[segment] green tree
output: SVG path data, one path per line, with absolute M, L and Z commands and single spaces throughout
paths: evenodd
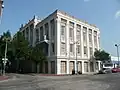
M 16 61 L 17 59 L 17 72 L 20 68 L 20 61 L 22 60 L 26 60 L 28 55 L 29 50 L 28 46 L 29 44 L 27 40 L 25 40 L 25 39 L 21 32 L 17 32 L 17 33 L 14 37 L 12 41 L 12 46 L 13 54 Z
M 42 67 L 44 61 L 47 59 L 44 53 L 43 54 L 43 49 L 40 44 L 37 44 L 35 47 L 31 48 L 31 56 L 30 56 L 32 60 L 36 63 L 37 67 L 37 73 L 39 73 L 39 67 L 40 65 L 42 69 L 43 65 Z
M 107 61 L 110 61 L 110 54 L 106 52 L 103 50 L 96 50 L 94 53 L 95 60 L 99 60 L 103 62 L 103 63 Z

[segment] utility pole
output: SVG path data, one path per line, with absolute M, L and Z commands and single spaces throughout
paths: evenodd
M 1 60 L 3 60 L 3 66 L 4 64 L 3 71 L 3 76 L 5 76 L 5 70 L 6 64 L 8 59 L 6 58 L 7 50 L 7 39 L 4 40 L 6 40 L 5 53 L 5 57 Z
M 2 21 L 2 16 L 4 5 L 3 3 L 5 2 L 2 0 L 0 0 L 0 25 Z
M 119 51 L 118 46 L 119 48 L 120 44 L 119 45 L 115 44 L 116 48 L 117 48 L 117 52 L 118 62 L 118 67 L 119 65 Z

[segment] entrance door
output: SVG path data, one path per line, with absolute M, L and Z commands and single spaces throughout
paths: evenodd
M 54 74 L 55 74 L 55 61 L 51 61 L 51 73 Z
M 82 62 L 80 61 L 78 61 L 78 71 L 81 71 L 82 73 Z
M 94 67 L 93 62 L 90 62 L 90 72 L 94 72 Z
M 84 71 L 87 72 L 88 72 L 88 62 L 84 62 Z
M 66 69 L 66 61 L 61 61 L 61 73 L 64 74 L 65 74 L 67 70 Z
M 70 61 L 69 64 L 69 71 L 71 75 L 72 73 L 73 68 L 74 70 L 74 61 Z
M 45 61 L 45 73 L 48 73 L 48 63 L 49 62 Z

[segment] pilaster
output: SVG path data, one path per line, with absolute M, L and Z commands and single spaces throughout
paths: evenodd
M 60 43 L 61 45 L 60 38 L 61 33 L 60 30 L 60 18 L 58 18 L 60 17 L 56 18 L 55 25 L 55 55 L 60 56 Z
M 84 61 L 82 61 L 82 73 L 84 73 Z
M 81 57 L 84 58 L 84 49 L 83 36 L 83 26 L 81 26 Z

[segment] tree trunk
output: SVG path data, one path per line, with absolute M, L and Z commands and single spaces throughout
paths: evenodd
M 34 64 L 31 60 L 32 66 L 32 70 L 31 70 L 33 74 L 34 70 Z
M 19 70 L 19 59 L 17 59 L 17 67 L 16 71 L 18 74 Z

